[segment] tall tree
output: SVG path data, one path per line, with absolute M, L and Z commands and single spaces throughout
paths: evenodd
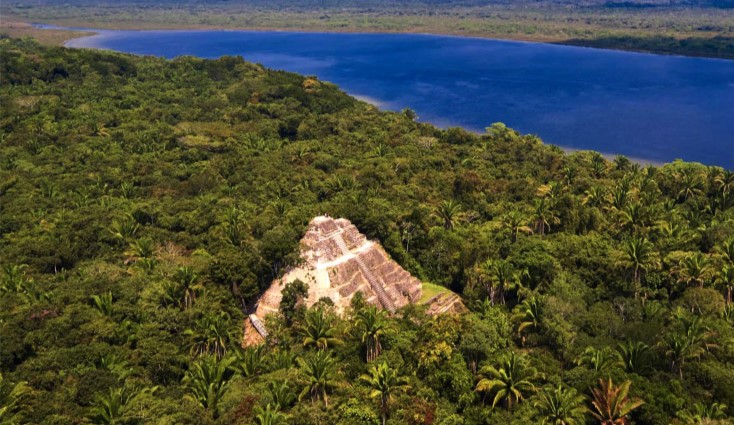
M 193 268 L 186 266 L 177 269 L 174 278 L 175 281 L 178 285 L 178 293 L 180 293 L 181 298 L 180 302 L 183 309 L 187 309 L 191 307 L 195 301 L 198 293 L 202 288 L 199 282 L 199 275 Z
M 258 375 L 262 373 L 266 370 L 265 351 L 265 344 L 254 346 L 250 346 L 243 348 L 236 346 L 232 348 L 233 358 L 231 366 L 231 369 L 245 378 L 250 378 Z
M 586 366 L 598 373 L 607 371 L 617 364 L 615 354 L 607 347 L 600 349 L 592 347 L 587 347 L 576 359 L 576 364 L 580 366 Z
M 585 422 L 585 416 L 588 410 L 584 405 L 586 399 L 577 393 L 575 389 L 571 388 L 565 388 L 560 385 L 556 387 L 544 389 L 539 395 L 539 397 L 535 404 L 542 418 L 543 424 L 558 425 L 583 425 Z
M 685 170 L 675 174 L 675 178 L 678 185 L 678 197 L 684 201 L 689 199 L 702 193 L 702 184 L 700 176 L 697 172 L 689 170 Z
M 688 360 L 696 359 L 700 357 L 705 353 L 716 346 L 714 339 L 714 334 L 701 320 L 697 315 L 691 318 L 685 317 L 679 319 L 679 329 L 672 331 L 666 335 L 661 344 L 665 350 L 665 355 L 671 360 L 671 370 L 678 373 L 681 379 L 683 379 L 685 365 Z
M 523 344 L 525 340 L 525 331 L 532 331 L 537 332 L 539 329 L 542 312 L 542 299 L 538 295 L 524 300 L 517 308 L 517 312 L 515 317 L 518 322 L 517 334 L 522 338 Z
M 517 241 L 517 237 L 519 233 L 532 233 L 532 227 L 528 226 L 529 218 L 524 214 L 518 210 L 513 210 L 502 217 L 502 223 L 504 227 L 510 230 L 511 240 L 513 243 Z
M 370 362 L 379 356 L 382 349 L 381 342 L 381 338 L 385 333 L 387 325 L 386 313 L 375 306 L 370 305 L 356 312 L 355 319 L 355 327 L 366 350 L 366 361 Z
M 344 342 L 335 334 L 337 333 L 331 322 L 332 318 L 327 315 L 323 308 L 316 307 L 307 311 L 304 323 L 300 330 L 303 337 L 303 347 L 313 346 L 320 350 L 325 350 L 330 346 L 339 345 Z
M 599 387 L 592 389 L 592 416 L 599 421 L 600 425 L 628 425 L 631 423 L 629 419 L 629 414 L 644 403 L 642 400 L 629 398 L 629 389 L 632 381 L 626 381 L 616 387 L 611 379 L 600 379 Z
M 221 312 L 216 315 L 207 315 L 195 321 L 195 325 L 193 329 L 186 329 L 185 334 L 191 338 L 190 352 L 194 355 L 211 354 L 215 355 L 219 359 L 223 358 L 227 351 L 231 337 L 230 324 L 230 316 L 225 312 Z
M 359 378 L 371 389 L 370 398 L 378 398 L 380 403 L 380 409 L 382 421 L 382 425 L 385 425 L 389 414 L 390 402 L 394 393 L 407 383 L 406 379 L 399 376 L 397 370 L 391 368 L 384 362 L 376 365 L 372 365 L 367 375 L 363 375 Z
M 304 358 L 299 358 L 298 361 L 300 368 L 301 374 L 304 378 L 304 386 L 299 396 L 299 401 L 307 396 L 311 397 L 312 401 L 323 400 L 325 405 L 328 407 L 328 394 L 330 390 L 338 385 L 336 365 L 334 360 L 326 351 L 317 351 L 316 353 Z
M 639 341 L 628 341 L 618 345 L 617 354 L 618 360 L 623 369 L 629 373 L 636 373 L 641 375 L 651 370 L 652 354 L 649 346 Z
M 460 204 L 459 204 L 453 200 L 446 201 L 442 201 L 434 210 L 434 215 L 441 221 L 444 228 L 450 230 L 454 228 L 456 224 L 462 209 Z
M 488 294 L 493 304 L 498 302 L 505 305 L 505 293 L 518 285 L 519 279 L 516 272 L 509 261 L 505 260 L 488 260 L 481 265 L 483 274 L 487 277 L 488 288 Z
M 726 264 L 716 273 L 715 282 L 716 284 L 725 287 L 725 298 L 727 305 L 732 304 L 732 295 L 734 284 L 734 264 Z
M 659 267 L 660 263 L 655 252 L 654 252 L 652 243 L 643 237 L 633 237 L 623 242 L 621 249 L 621 255 L 618 263 L 633 272 L 633 290 L 635 297 L 639 297 L 641 282 L 645 272 Z
M 551 225 L 558 224 L 560 220 L 554 211 L 551 202 L 547 198 L 543 197 L 535 200 L 533 213 L 534 229 L 535 233 L 542 235 L 545 235 L 546 231 L 550 231 Z
M 196 402 L 203 408 L 211 412 L 215 419 L 219 414 L 218 406 L 222 398 L 228 390 L 230 381 L 232 375 L 228 370 L 232 360 L 230 357 L 219 360 L 216 356 L 210 355 L 199 356 L 191 365 L 190 368 L 186 373 L 182 381 L 185 386 L 189 388 L 189 394 L 185 395 Z
M 696 425 L 719 424 L 721 420 L 726 419 L 727 415 L 726 413 L 727 407 L 725 404 L 715 402 L 710 405 L 706 405 L 697 401 L 691 409 L 686 409 L 678 413 L 678 416 L 684 425 Z M 727 422 L 721 422 L 725 424 Z
M 522 401 L 526 394 L 534 392 L 536 389 L 534 383 L 541 375 L 533 368 L 527 365 L 524 359 L 512 352 L 503 358 L 498 366 L 486 366 L 480 369 L 480 375 L 484 377 L 477 383 L 476 391 L 495 394 L 492 405 L 493 407 L 502 402 L 508 410 L 512 410 L 513 405 Z
M 678 265 L 674 270 L 674 272 L 677 276 L 677 282 L 686 284 L 698 286 L 702 288 L 709 279 L 711 275 L 711 270 L 708 257 L 698 251 L 681 259 Z

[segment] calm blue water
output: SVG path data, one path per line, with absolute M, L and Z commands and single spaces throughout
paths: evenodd
M 169 57 L 189 55 L 211 58 L 227 55 L 241 55 L 246 59 L 270 67 L 311 75 L 336 83 L 351 94 L 393 111 L 409 107 L 417 112 L 421 120 L 441 126 L 459 126 L 480 132 L 491 123 L 500 121 L 522 132 L 538 134 L 547 142 L 574 149 L 591 149 L 653 162 L 666 162 L 677 158 L 734 168 L 734 61 L 643 54 L 543 44 L 431 35 L 389 34 L 343 34 L 231 31 L 104 31 L 98 35 L 69 42 L 70 47 L 90 47 Z

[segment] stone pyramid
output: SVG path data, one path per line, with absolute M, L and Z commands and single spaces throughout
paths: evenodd
M 345 219 L 336 219 L 326 216 L 318 216 L 311 221 L 305 236 L 301 239 L 302 251 L 302 264 L 286 273 L 282 278 L 274 281 L 257 303 L 256 310 L 245 323 L 245 344 L 259 343 L 268 335 L 263 323 L 264 316 L 278 311 L 282 297 L 282 291 L 285 285 L 298 279 L 308 284 L 309 290 L 305 303 L 310 307 L 324 297 L 331 299 L 339 313 L 349 306 L 352 296 L 361 291 L 366 301 L 391 312 L 410 303 L 417 303 L 422 295 L 422 284 L 396 263 L 389 256 L 379 244 L 366 239 L 351 222 Z

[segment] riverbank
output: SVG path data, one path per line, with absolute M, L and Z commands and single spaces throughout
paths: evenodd
M 41 44 L 51 46 L 62 45 L 68 41 L 78 38 L 93 35 L 94 32 L 70 30 L 64 29 L 41 29 L 27 22 L 15 21 L 6 21 L 0 21 L 0 34 L 4 34 L 12 38 L 18 38 L 29 37 L 35 39 Z
M 684 9 L 672 11 L 654 11 L 587 9 L 556 10 L 552 9 L 515 9 L 489 8 L 453 9 L 437 12 L 429 11 L 396 12 L 353 10 L 282 11 L 239 9 L 235 6 L 228 7 L 160 8 L 151 7 L 141 10 L 128 6 L 120 8 L 93 8 L 76 6 L 64 9 L 48 7 L 24 10 L 12 16 L 19 21 L 43 23 L 66 27 L 92 27 L 102 29 L 131 30 L 257 30 L 270 31 L 415 33 L 466 36 L 505 40 L 528 41 L 663 54 L 734 59 L 734 10 Z
M 144 55 L 168 57 L 193 56 L 214 58 L 226 55 L 239 55 L 269 68 L 317 76 L 322 80 L 336 84 L 348 93 L 369 97 L 383 109 L 398 111 L 409 106 L 424 120 L 445 128 L 452 126 L 481 131 L 490 123 L 503 122 L 521 132 L 537 134 L 549 143 L 663 162 L 681 158 L 712 164 L 731 164 L 725 145 L 713 142 L 691 148 L 689 140 L 724 141 L 731 130 L 729 117 L 734 113 L 730 85 L 734 62 L 730 61 L 631 53 L 548 44 L 433 35 L 351 33 L 347 34 L 255 31 L 102 31 L 99 36 L 74 40 L 67 46 L 98 48 Z M 636 140 L 646 140 L 642 146 Z

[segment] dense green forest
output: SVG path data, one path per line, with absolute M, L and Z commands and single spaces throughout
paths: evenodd
M 382 112 L 315 78 L 270 70 L 235 57 L 208 60 L 186 57 L 169 60 L 105 52 L 42 47 L 31 41 L 0 38 L 0 424 L 69 424 L 499 424 L 726 424 L 734 402 L 734 309 L 730 301 L 734 276 L 734 172 L 685 162 L 643 167 L 620 156 L 611 161 L 594 152 L 569 153 L 495 123 L 482 135 L 415 122 L 413 111 Z M 305 310 L 298 301 L 303 288 L 290 287 L 280 315 L 271 320 L 269 340 L 262 346 L 241 349 L 243 319 L 261 292 L 298 258 L 299 240 L 312 216 L 325 213 L 350 220 L 415 276 L 461 293 L 470 313 L 428 317 L 420 306 L 407 307 L 390 316 L 356 300 L 344 318 L 336 316 L 327 302 Z

